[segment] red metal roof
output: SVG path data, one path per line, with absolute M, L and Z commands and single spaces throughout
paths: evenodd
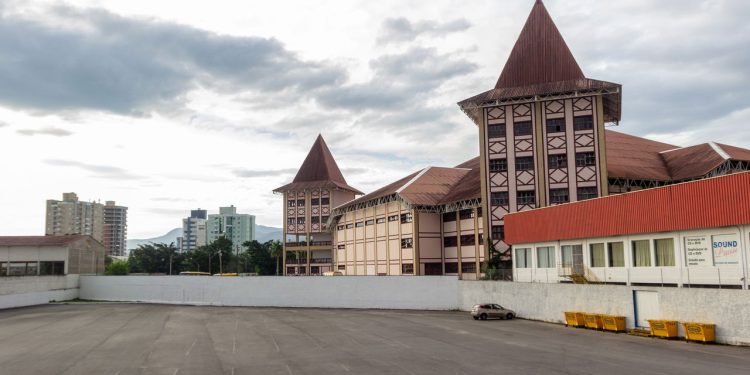
M 735 174 L 606 197 L 509 214 L 505 216 L 505 241 L 511 244 L 532 243 L 587 238 L 593 238 L 645 233 L 651 233 L 750 224 L 750 171 Z
M 91 236 L 85 235 L 69 235 L 65 236 L 0 236 L 0 246 L 63 246 Z
M 364 193 L 348 185 L 322 136 L 319 134 L 292 183 L 285 185 L 274 190 L 274 191 L 279 192 L 290 190 L 299 190 L 323 188 L 337 188 L 350 191 L 360 195 Z

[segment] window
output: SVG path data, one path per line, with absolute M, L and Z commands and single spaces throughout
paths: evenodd
M 458 263 L 445 263 L 445 273 L 458 273 Z
M 460 220 L 464 220 L 473 218 L 473 210 L 471 209 L 467 209 L 459 211 L 459 216 Z
M 338 225 L 337 228 L 337 230 L 341 230 L 345 229 L 345 226 L 343 225 Z
M 389 222 L 396 221 L 400 218 L 399 217 L 398 215 L 392 215 L 388 217 L 388 220 Z
M 482 207 L 477 207 L 477 216 L 481 218 L 482 216 L 483 218 L 483 214 Z
M 664 239 L 658 239 L 654 240 L 655 259 L 657 267 L 671 267 L 675 266 L 675 260 L 674 243 L 672 238 L 668 238 Z
M 7 272 L 8 276 L 33 276 L 37 275 L 38 266 L 38 262 L 30 262 L 22 261 L 20 262 L 10 262 Z
M 503 172 L 507 171 L 507 160 L 505 159 L 490 159 L 489 164 L 490 173 L 491 172 Z
M 594 152 L 583 152 L 579 153 L 576 153 L 576 167 L 592 166 L 596 165 L 596 157 Z
M 594 126 L 593 123 L 593 116 L 589 115 L 585 116 L 578 116 L 574 117 L 574 130 L 592 130 Z
M 310 270 L 311 274 L 319 274 L 320 272 L 320 267 L 318 266 L 311 266 Z
M 319 224 L 320 222 L 320 218 L 317 216 L 312 216 L 311 219 L 311 223 L 314 224 Z
M 517 202 L 518 205 L 528 205 L 535 204 L 535 191 L 518 191 Z
M 383 217 L 376 219 L 376 223 L 379 224 L 385 223 L 385 220 L 387 220 Z
M 608 253 L 609 259 L 608 263 L 609 267 L 625 267 L 624 250 L 624 242 L 614 242 L 612 243 L 608 243 Z
M 456 247 L 457 245 L 457 237 L 455 236 L 447 236 L 449 237 L 444 237 L 444 247 Z
M 321 223 L 325 224 L 326 223 L 328 222 L 329 218 L 329 216 L 322 216 L 321 219 Z
M 558 118 L 554 119 L 547 119 L 546 123 L 547 133 L 554 133 L 565 132 L 565 119 L 563 118 Z
M 563 245 L 565 246 L 561 246 L 561 261 L 563 267 L 572 267 L 573 265 L 573 246 L 571 245 Z
M 305 223 L 305 218 L 299 217 L 301 218 L 297 218 L 297 224 L 300 225 L 304 225 Z
M 312 198 L 311 201 L 311 205 L 314 206 L 318 206 L 320 203 L 320 199 L 318 198 Z
M 413 221 L 413 217 L 411 213 L 404 213 L 406 214 L 401 214 L 401 223 L 410 223 Z
M 537 253 L 537 268 L 555 268 L 556 264 L 555 259 L 555 254 L 554 247 L 539 247 L 536 249 Z
M 412 248 L 413 246 L 413 239 L 411 238 L 403 238 L 401 241 L 401 248 L 403 249 Z
M 557 169 L 566 168 L 568 167 L 567 162 L 567 155 L 565 154 L 557 154 L 555 155 L 549 155 L 548 158 L 548 168 L 551 169 Z
M 491 195 L 491 205 L 496 206 L 503 206 L 508 205 L 509 198 L 508 197 L 508 192 L 492 192 Z
M 502 225 L 494 225 L 496 226 L 492 226 L 492 234 L 491 238 L 494 240 L 504 240 L 504 226 Z
M 632 241 L 633 263 L 634 267 L 651 267 L 650 245 L 649 240 L 638 240 Z
M 306 274 L 306 267 L 302 266 L 303 267 L 299 267 L 299 274 Z
M 532 128 L 531 121 L 519 121 L 521 122 L 516 122 L 514 125 L 514 136 L 518 137 L 519 136 L 533 135 L 532 134 Z
M 516 268 L 531 268 L 531 249 L 527 248 L 518 248 L 515 253 Z
M 488 126 L 488 137 L 491 138 L 502 138 L 506 137 L 506 128 L 505 124 L 494 124 Z
M 565 203 L 569 202 L 569 190 L 567 189 L 551 189 L 550 192 L 550 202 L 554 204 L 558 204 Z
M 413 274 L 414 272 L 413 264 L 402 264 L 402 274 Z
M 295 223 L 295 219 L 293 218 L 288 218 L 287 220 L 287 224 L 290 225 L 294 225 Z
M 337 249 L 342 250 L 346 249 L 345 248 L 345 245 L 343 244 L 339 244 L 338 246 L 337 244 Z
M 350 223 L 346 225 L 347 230 L 348 229 L 350 229 L 354 228 L 354 224 L 352 223 Z
M 305 200 L 303 199 L 298 199 L 297 202 L 297 206 L 302 207 L 306 206 L 305 205 Z
M 456 221 L 456 216 L 455 212 L 450 212 L 442 214 L 442 221 L 445 222 L 451 222 Z
M 295 207 L 295 205 L 296 201 L 294 200 L 288 200 L 288 207 Z
M 355 227 L 359 228 L 364 226 L 364 222 L 360 221 L 361 222 L 356 222 Z
M 461 246 L 470 246 L 475 244 L 475 236 L 473 235 L 461 235 L 460 240 Z
M 597 188 L 595 187 L 581 187 L 577 189 L 578 200 L 584 200 L 591 199 L 599 197 L 598 196 Z
M 604 243 L 589 244 L 590 250 L 590 261 L 591 267 L 605 267 L 605 258 Z
M 368 220 L 366 220 L 365 223 L 365 225 L 369 226 L 374 224 L 374 220 L 372 219 Z
M 8 264 L 4 262 L 0 262 L 0 277 L 9 275 L 8 274 Z
M 463 262 L 461 263 L 462 273 L 476 273 L 476 263 L 474 262 Z
M 323 205 L 329 205 L 330 203 L 330 198 L 326 197 L 322 198 L 321 197 L 320 204 Z
M 340 271 L 345 271 L 346 267 L 345 265 L 338 265 L 337 268 Z
M 529 170 L 533 170 L 534 168 L 534 162 L 533 157 L 518 157 L 515 162 L 516 170 L 518 171 Z

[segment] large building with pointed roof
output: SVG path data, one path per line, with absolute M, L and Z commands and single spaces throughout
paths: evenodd
M 322 136 L 319 134 L 292 182 L 274 190 L 275 193 L 283 194 L 285 203 L 283 232 L 284 236 L 284 275 L 315 275 L 333 270 L 333 241 L 332 234 L 327 228 L 332 208 L 354 199 L 356 195 L 363 195 L 361 191 L 348 185 Z
M 750 150 L 711 142 L 688 147 L 680 147 L 605 129 L 620 122 L 622 87 L 618 84 L 586 77 L 574 57 L 541 0 L 537 0 L 497 81 L 494 88 L 459 102 L 459 106 L 477 126 L 479 133 L 479 156 L 454 167 L 426 167 L 361 197 L 338 202 L 330 207 L 330 238 L 316 231 L 314 235 L 332 239 L 332 269 L 348 275 L 455 275 L 467 279 L 481 277 L 485 262 L 491 258 L 503 260 L 510 267 L 511 251 L 505 241 L 504 218 L 506 214 L 737 172 L 750 170 Z M 294 182 L 276 190 L 286 192 L 288 205 L 292 205 L 294 193 L 302 196 L 321 187 L 353 196 L 362 194 L 346 184 L 326 147 L 320 136 Z M 299 233 L 299 215 L 308 211 L 288 206 L 285 216 L 285 234 Z M 310 244 L 290 242 L 286 248 L 297 249 Z M 287 265 L 287 273 L 299 272 L 302 267 Z M 312 151 L 321 146 L 326 151 Z

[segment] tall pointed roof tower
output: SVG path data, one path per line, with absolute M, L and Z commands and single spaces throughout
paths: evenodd
M 273 190 L 276 192 L 282 192 L 288 190 L 304 190 L 324 188 L 340 189 L 352 192 L 359 195 L 363 194 L 361 191 L 348 185 L 322 136 L 318 136 L 292 182 Z
M 558 96 L 572 96 L 598 94 L 603 95 L 605 122 L 619 122 L 621 115 L 621 85 L 613 83 L 586 78 L 551 17 L 542 1 L 536 0 L 529 16 L 517 40 L 494 88 L 458 103 L 462 110 L 477 123 L 481 114 L 480 108 L 514 102 L 533 101 L 541 97 Z

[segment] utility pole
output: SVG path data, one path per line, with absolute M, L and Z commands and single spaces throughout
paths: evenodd
M 220 267 L 220 275 L 223 274 L 223 270 L 222 257 L 222 250 L 219 250 Z

